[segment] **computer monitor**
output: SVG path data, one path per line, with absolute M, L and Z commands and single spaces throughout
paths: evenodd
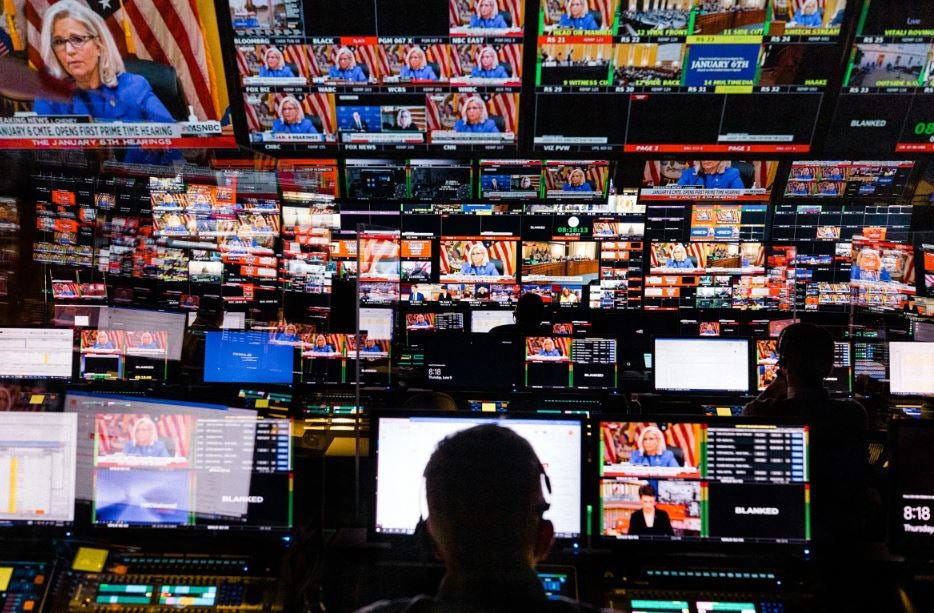
M 890 532 L 892 549 L 918 554 L 928 559 L 934 547 L 934 473 L 930 469 L 934 455 L 934 423 L 929 419 L 892 419 L 889 429 L 891 458 L 890 463 L 890 477 L 892 497 L 890 504 Z
M 470 316 L 471 333 L 484 333 L 488 332 L 493 328 L 502 325 L 507 325 L 515 323 L 514 315 L 513 311 L 505 310 L 472 310 Z
M 76 416 L 62 413 L 0 412 L 0 428 L 3 432 L 0 448 L 0 526 L 41 525 L 65 525 L 74 521 L 77 425 Z
M 583 425 L 579 420 L 567 419 L 507 418 L 482 417 L 470 414 L 453 416 L 379 416 L 375 433 L 375 447 L 377 451 L 375 532 L 389 535 L 412 535 L 419 520 L 420 508 L 428 508 L 424 503 L 423 471 L 438 443 L 449 435 L 481 424 L 496 424 L 511 429 L 529 441 L 545 468 L 551 483 L 550 509 L 543 516 L 552 521 L 558 538 L 578 538 L 581 533 L 581 480 Z
M 291 344 L 274 342 L 268 332 L 219 331 L 206 333 L 205 349 L 204 378 L 205 382 L 225 383 L 246 383 L 291 384 L 293 380 L 294 350 Z
M 934 394 L 934 342 L 889 342 L 889 351 L 890 392 L 894 394 L 904 394 L 929 395 Z
M 72 374 L 74 332 L 70 329 L 0 328 L 0 378 L 35 379 L 70 378 Z
M 168 334 L 167 343 L 167 356 L 169 360 L 180 360 L 186 323 L 186 314 L 181 312 L 157 311 L 114 307 L 106 309 L 101 315 L 98 325 L 100 329 L 112 330 L 135 331 L 151 330 L 156 331 L 164 331 Z
M 728 419 L 703 418 L 686 421 L 644 418 L 637 421 L 600 423 L 598 449 L 599 502 L 598 535 L 607 540 L 689 541 L 804 544 L 810 540 L 808 431 L 806 426 Z
M 499 389 L 510 388 L 517 383 L 518 371 L 510 360 L 519 360 L 522 340 L 511 335 L 489 334 L 429 334 L 424 340 L 424 359 L 428 383 L 439 388 L 466 388 Z
M 748 339 L 703 339 L 657 338 L 655 342 L 655 389 L 662 391 L 748 392 L 749 388 L 749 378 L 750 366 L 749 343 Z
M 77 499 L 89 503 L 91 525 L 113 528 L 287 529 L 291 524 L 292 472 L 290 422 L 284 419 L 257 419 L 256 411 L 172 400 L 69 393 L 65 401 L 66 412 L 78 421 Z

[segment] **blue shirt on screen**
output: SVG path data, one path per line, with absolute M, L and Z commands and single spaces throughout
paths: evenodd
M 550 350 L 541 350 L 537 355 L 544 357 L 561 357 L 561 352 L 557 348 Z
M 822 27 L 822 15 L 820 11 L 817 11 L 810 15 L 806 15 L 803 13 L 803 9 L 799 9 L 794 15 L 793 20 L 798 26 L 807 27 Z
M 634 450 L 630 458 L 629 463 L 633 465 L 645 465 L 655 467 L 677 467 L 679 464 L 671 451 L 667 449 L 660 454 L 652 455 L 644 455 L 640 450 Z
M 404 78 L 409 78 L 415 80 L 428 80 L 435 81 L 439 79 L 431 67 L 426 65 L 418 69 L 412 69 L 407 66 L 403 66 L 400 71 L 400 76 Z
M 492 262 L 487 262 L 485 265 L 477 266 L 467 263 L 462 266 L 461 274 L 484 276 L 498 276 L 500 274 Z
M 127 441 L 123 449 L 123 454 L 128 455 L 146 457 L 169 457 L 169 453 L 165 445 L 161 440 L 157 440 L 156 442 L 150 445 L 136 445 L 131 441 Z
M 34 111 L 40 115 L 87 115 L 101 120 L 172 123 L 176 121 L 155 94 L 145 77 L 125 72 L 117 76 L 117 85 L 113 87 L 102 85 L 98 88 L 90 90 L 76 90 L 71 100 L 67 102 L 62 102 L 37 99 L 34 104 Z
M 485 19 L 481 18 L 477 15 L 472 15 L 469 26 L 471 28 L 496 29 L 504 29 L 508 27 L 503 16 L 498 13 L 496 16 L 490 19 Z
M 573 185 L 569 182 L 565 182 L 562 187 L 562 191 L 569 192 L 588 192 L 592 191 L 591 187 L 585 182 L 585 183 L 578 185 Z
M 336 66 L 331 67 L 328 72 L 328 77 L 334 79 L 338 79 L 346 81 L 351 81 L 360 82 L 367 81 L 367 78 L 360 66 L 354 66 L 352 68 L 343 70 Z
M 681 260 L 675 260 L 671 258 L 668 258 L 665 264 L 665 267 L 672 268 L 695 268 L 694 263 L 688 258 Z
M 684 170 L 677 183 L 678 185 L 697 186 L 707 189 L 743 189 L 744 185 L 741 178 L 738 170 L 734 168 L 726 168 L 722 173 L 706 174 L 698 174 L 695 168 L 691 167 Z
M 577 30 L 598 30 L 599 28 L 592 14 L 588 13 L 579 18 L 572 18 L 566 13 L 562 15 L 558 25 L 561 28 L 567 28 Z
M 318 134 L 318 133 L 310 119 L 306 117 L 301 122 L 292 124 L 286 124 L 280 119 L 274 120 L 272 127 L 272 132 L 275 133 L 312 134 Z
M 478 66 L 473 67 L 471 71 L 470 77 L 475 78 L 498 79 L 505 79 L 510 77 L 503 66 L 498 65 L 494 68 L 486 71 Z
M 282 78 L 290 78 L 295 76 L 289 66 L 284 66 L 278 69 L 270 69 L 265 66 L 261 66 L 259 73 L 259 77 Z
M 470 124 L 461 119 L 456 122 L 454 128 L 455 132 L 489 133 L 498 133 L 499 131 L 495 123 L 492 119 L 488 119 L 481 123 L 475 124 Z

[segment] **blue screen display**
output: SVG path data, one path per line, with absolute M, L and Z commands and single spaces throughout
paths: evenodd
M 261 332 L 223 331 L 221 332 L 206 332 L 204 380 L 208 382 L 291 384 L 293 380 L 294 349 L 291 345 L 271 343 L 269 333 Z

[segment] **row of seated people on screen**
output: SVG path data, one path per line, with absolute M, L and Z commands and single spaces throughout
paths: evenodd
M 417 46 L 413 46 L 404 54 L 404 60 L 400 63 L 393 61 L 389 63 L 390 75 L 382 75 L 383 79 L 393 81 L 420 81 L 433 82 L 447 80 L 441 68 L 437 63 L 429 61 L 425 50 Z M 328 68 L 327 76 L 320 80 L 326 82 L 376 83 L 379 79 L 365 63 L 358 62 L 352 50 L 347 47 L 340 47 L 334 54 L 334 64 Z M 496 49 L 491 46 L 482 46 L 476 53 L 475 58 L 461 57 L 461 65 L 470 66 L 469 72 L 458 78 L 507 80 L 513 78 L 513 70 L 509 63 L 501 62 Z M 257 76 L 264 79 L 294 79 L 303 77 L 295 64 L 287 62 L 281 50 L 274 46 L 266 48 Z M 395 61 L 396 56 L 392 53 L 387 55 Z
M 271 127 L 271 133 L 318 135 L 322 133 L 320 118 L 306 113 L 301 103 L 295 96 L 287 95 L 280 100 L 276 108 L 277 116 Z M 480 96 L 471 96 L 462 105 L 460 115 L 454 125 L 454 131 L 464 133 L 498 133 L 502 131 L 498 124 L 497 118 L 489 115 L 487 105 Z M 388 131 L 424 131 L 414 121 L 412 113 L 409 109 L 403 108 L 396 112 L 394 124 L 386 124 L 382 128 Z M 346 131 L 375 131 L 363 119 L 358 112 L 354 112 Z
M 632 11 L 628 10 L 620 12 L 620 26 L 632 36 L 640 30 L 684 30 L 687 26 L 689 12 L 684 10 L 669 9 L 654 11 Z
M 639 67 L 625 66 L 614 69 L 614 83 L 618 85 L 622 85 L 660 79 L 675 79 L 679 77 L 682 69 L 673 67 L 669 68 L 663 66 L 655 67 Z

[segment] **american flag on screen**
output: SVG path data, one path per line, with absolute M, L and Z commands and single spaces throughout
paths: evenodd
M 505 131 L 515 133 L 517 129 L 518 94 L 507 93 L 493 94 L 487 102 L 488 113 L 492 116 L 494 115 L 503 117 L 505 126 Z
M 701 428 L 700 424 L 682 423 L 666 424 L 644 423 L 620 423 L 619 427 L 624 427 L 629 440 L 636 444 L 643 429 L 649 426 L 658 426 L 664 434 L 666 447 L 678 447 L 684 452 L 684 466 L 697 467 L 700 460 L 699 453 L 699 444 L 701 436 Z M 613 464 L 620 463 L 623 459 L 617 456 L 616 447 L 613 441 L 613 434 L 616 430 L 605 426 L 601 429 L 604 458 Z
M 98 456 L 103 456 L 121 452 L 126 442 L 130 440 L 133 426 L 138 419 L 149 416 L 134 414 L 97 414 L 95 421 L 95 434 Z M 175 456 L 184 457 L 189 457 L 191 441 L 191 436 L 194 426 L 194 418 L 190 415 L 164 415 L 154 420 L 158 436 Z
M 441 274 L 458 274 L 464 261 L 472 246 L 479 242 L 487 249 L 491 260 L 495 259 L 503 261 L 503 274 L 511 276 L 515 275 L 515 257 L 516 241 L 486 241 L 466 240 L 464 241 L 456 241 L 453 245 L 443 246 L 440 251 L 440 268 Z
M 103 17 L 123 57 L 135 53 L 138 58 L 172 66 L 178 73 L 188 104 L 193 107 L 197 116 L 202 119 L 219 119 L 221 110 L 219 100 L 215 98 L 217 76 L 213 72 L 208 56 L 204 28 L 195 0 L 97 0 L 86 4 Z M 38 69 L 44 66 L 40 53 L 40 37 L 43 13 L 56 2 L 48 0 L 25 0 L 25 14 L 27 22 L 27 53 L 30 65 Z M 129 37 L 124 32 L 126 26 Z

